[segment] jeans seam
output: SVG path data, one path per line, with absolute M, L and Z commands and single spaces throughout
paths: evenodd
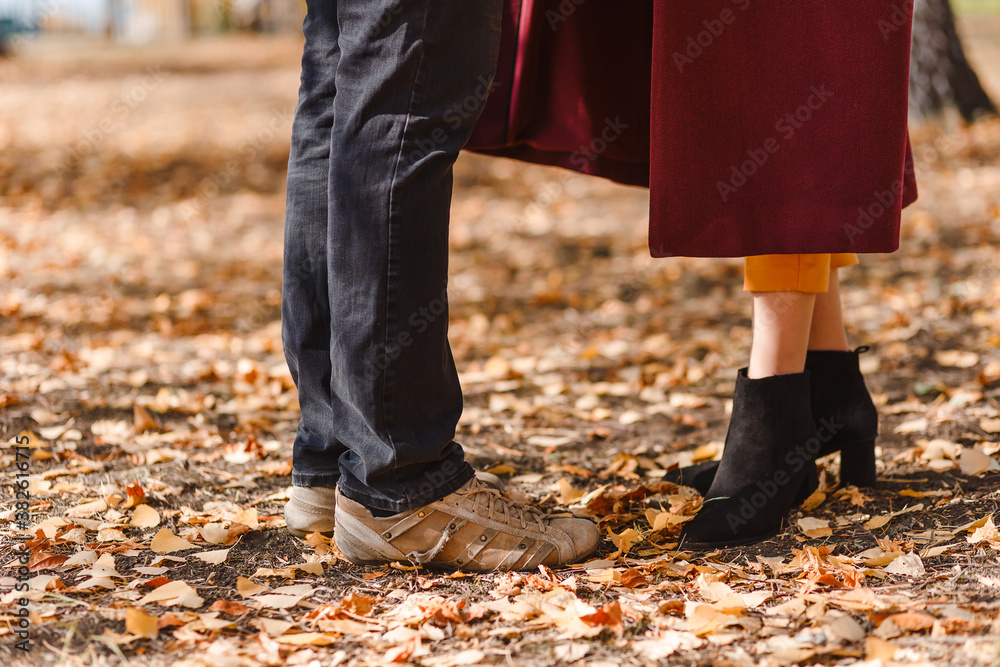
M 424 14 L 421 34 L 425 37 L 420 42 L 420 55 L 415 69 L 411 86 L 406 118 L 403 126 L 389 190 L 388 211 L 386 269 L 386 298 L 385 311 L 386 325 L 384 333 L 383 348 L 387 350 L 390 339 L 390 321 L 389 314 L 390 288 L 393 282 L 391 269 L 393 261 L 394 211 L 393 202 L 406 144 L 407 136 L 411 123 L 415 102 L 417 86 L 426 53 L 426 41 L 430 10 L 428 1 L 424 6 Z M 382 377 L 381 404 L 383 419 L 383 429 L 386 437 L 393 449 L 399 449 L 390 432 L 387 406 L 387 395 L 386 386 L 393 375 L 392 364 L 388 363 Z M 409 489 L 404 488 L 397 478 L 395 468 L 391 474 L 393 483 L 407 499 L 407 505 L 413 501 Z

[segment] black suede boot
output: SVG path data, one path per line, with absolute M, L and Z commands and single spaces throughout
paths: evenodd
M 840 479 L 842 484 L 863 487 L 875 487 L 876 481 L 874 446 L 878 431 L 878 415 L 859 368 L 859 354 L 869 351 L 869 347 L 860 347 L 853 351 L 808 351 L 805 368 L 810 372 L 810 385 L 812 409 L 823 445 L 817 458 L 841 451 Z M 719 461 L 709 461 L 667 472 L 662 479 L 695 488 L 704 496 L 711 486 L 719 465 Z
M 810 404 L 809 371 L 750 380 L 745 369 L 741 369 L 737 378 L 732 415 L 723 456 L 703 507 L 696 517 L 686 525 L 682 535 L 682 548 L 705 549 L 754 543 L 777 534 L 796 499 L 813 492 L 817 485 L 815 459 L 821 447 Z
M 875 443 L 878 433 L 878 414 L 864 380 L 859 364 L 860 355 L 871 348 L 864 346 L 852 351 L 808 351 L 805 369 L 811 373 L 812 411 L 824 445 L 820 451 L 820 457 L 840 450 L 840 481 L 842 485 L 854 485 L 860 487 L 876 487 Z

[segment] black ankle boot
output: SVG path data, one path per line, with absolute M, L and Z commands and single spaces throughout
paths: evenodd
M 823 456 L 840 451 L 840 481 L 842 485 L 854 485 L 860 487 L 876 487 L 875 443 L 878 433 L 878 414 L 864 381 L 859 364 L 860 354 L 870 350 L 865 346 L 852 351 L 808 351 L 805 369 L 811 373 L 812 408 L 821 440 L 825 440 L 819 456 Z
M 878 432 L 878 415 L 859 368 L 859 354 L 868 351 L 869 347 L 860 347 L 853 351 L 808 351 L 805 368 L 810 372 L 810 384 L 812 411 L 819 430 L 819 436 L 823 444 L 818 457 L 841 451 L 841 484 L 873 488 L 876 484 L 874 445 Z M 717 460 L 669 471 L 663 480 L 693 487 L 705 496 L 711 486 L 719 464 Z
M 682 536 L 682 548 L 712 548 L 748 544 L 760 541 L 780 532 L 784 520 L 797 499 L 812 493 L 817 484 L 815 463 L 821 444 L 811 410 L 808 372 L 750 380 L 745 369 L 741 369 L 737 378 L 732 415 L 723 456 L 702 509 L 685 527 Z

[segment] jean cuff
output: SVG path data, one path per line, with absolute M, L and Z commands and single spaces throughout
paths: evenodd
M 473 468 L 464 460 L 457 473 L 432 489 L 411 495 L 407 492 L 408 502 L 395 502 L 388 500 L 383 496 L 372 494 L 372 489 L 361 485 L 355 480 L 347 476 L 341 478 L 339 485 L 341 492 L 350 499 L 361 504 L 367 508 L 396 513 L 415 510 L 442 499 L 466 485 L 475 475 Z
M 298 487 L 336 487 L 340 480 L 340 475 L 299 473 L 293 470 L 292 477 L 292 485 Z

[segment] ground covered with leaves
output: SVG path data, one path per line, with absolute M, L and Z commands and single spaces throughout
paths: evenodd
M 871 346 L 862 363 L 881 413 L 879 489 L 840 488 L 836 457 L 821 462 L 823 484 L 778 537 L 758 545 L 703 554 L 678 550 L 677 533 L 700 502 L 694 491 L 659 482 L 665 469 L 720 454 L 737 367 L 746 363 L 751 332 L 739 261 L 650 259 L 646 250 L 647 193 L 557 171 L 466 155 L 458 165 L 452 241 L 452 339 L 468 400 L 458 436 L 474 465 L 504 475 L 511 495 L 599 521 L 606 538 L 591 560 L 560 571 L 470 576 L 417 571 L 404 563 L 378 568 L 351 566 L 318 534 L 303 543 L 284 531 L 281 511 L 290 487 L 290 446 L 298 416 L 296 394 L 281 353 L 279 320 L 284 166 L 298 75 L 295 39 L 229 39 L 169 48 L 75 50 L 52 47 L 0 65 L 0 281 L 0 474 L 0 662 L 39 665 L 363 665 L 393 662 L 442 667 L 459 665 L 836 664 L 995 664 L 1000 650 L 1000 535 L 994 522 L 1000 499 L 1000 121 L 913 128 L 921 198 L 905 215 L 902 249 L 845 271 L 845 299 L 852 341 Z M 17 649 L 20 613 L 27 613 L 30 653 Z M 979 37 L 971 53 L 996 53 L 997 41 Z M 18 570 L 21 544 L 31 551 L 27 570 Z M 30 500 L 19 506 L 15 494 L 22 479 Z

